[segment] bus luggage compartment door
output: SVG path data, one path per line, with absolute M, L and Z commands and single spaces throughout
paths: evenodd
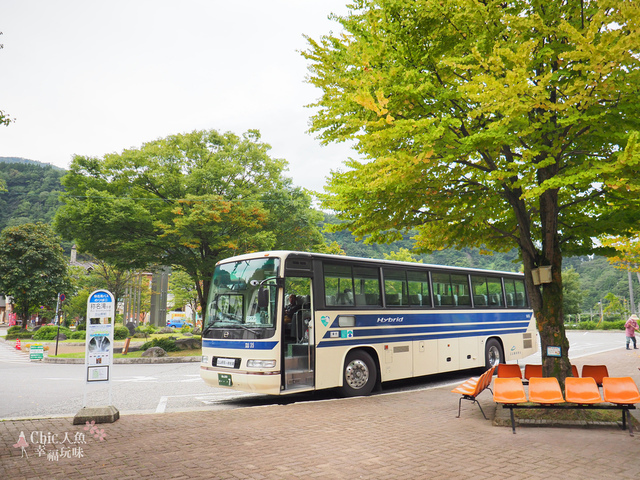
M 438 339 L 438 364 L 440 372 L 457 370 L 460 368 L 459 353 L 459 346 L 458 339 L 453 338 Z

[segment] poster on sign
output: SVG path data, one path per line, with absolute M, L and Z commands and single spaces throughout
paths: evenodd
M 85 362 L 87 373 L 86 382 L 109 381 L 109 371 L 113 361 L 114 324 L 115 320 L 115 304 L 114 297 L 108 290 L 98 290 L 90 294 L 87 305 L 86 342 Z

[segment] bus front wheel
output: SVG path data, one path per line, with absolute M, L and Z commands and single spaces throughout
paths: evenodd
M 501 363 L 504 363 L 504 355 L 499 341 L 495 339 L 491 339 L 486 343 L 485 356 L 485 363 L 486 369 L 496 366 Z
M 377 370 L 375 362 L 369 354 L 361 350 L 356 350 L 348 354 L 345 361 L 343 373 L 343 386 L 341 390 L 344 396 L 350 396 L 367 395 L 372 391 L 377 380 Z

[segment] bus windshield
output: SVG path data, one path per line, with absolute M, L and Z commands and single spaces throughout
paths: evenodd
M 203 336 L 210 338 L 217 338 L 215 330 L 225 330 L 228 337 L 230 331 L 238 330 L 231 338 L 266 338 L 272 336 L 275 332 L 276 320 L 276 279 L 280 260 L 276 258 L 260 258 L 220 264 L 216 266 L 213 277 L 208 299 L 208 303 Z M 258 302 L 261 288 L 268 296 L 268 302 Z

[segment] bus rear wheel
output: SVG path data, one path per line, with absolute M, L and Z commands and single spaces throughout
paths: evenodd
M 485 363 L 486 369 L 496 366 L 501 363 L 504 363 L 504 356 L 502 348 L 499 341 L 495 339 L 491 339 L 486 343 L 485 356 Z
M 343 373 L 343 384 L 341 391 L 344 396 L 351 396 L 368 395 L 373 389 L 377 381 L 377 370 L 375 362 L 369 354 L 361 350 L 356 350 L 348 354 L 345 361 Z

